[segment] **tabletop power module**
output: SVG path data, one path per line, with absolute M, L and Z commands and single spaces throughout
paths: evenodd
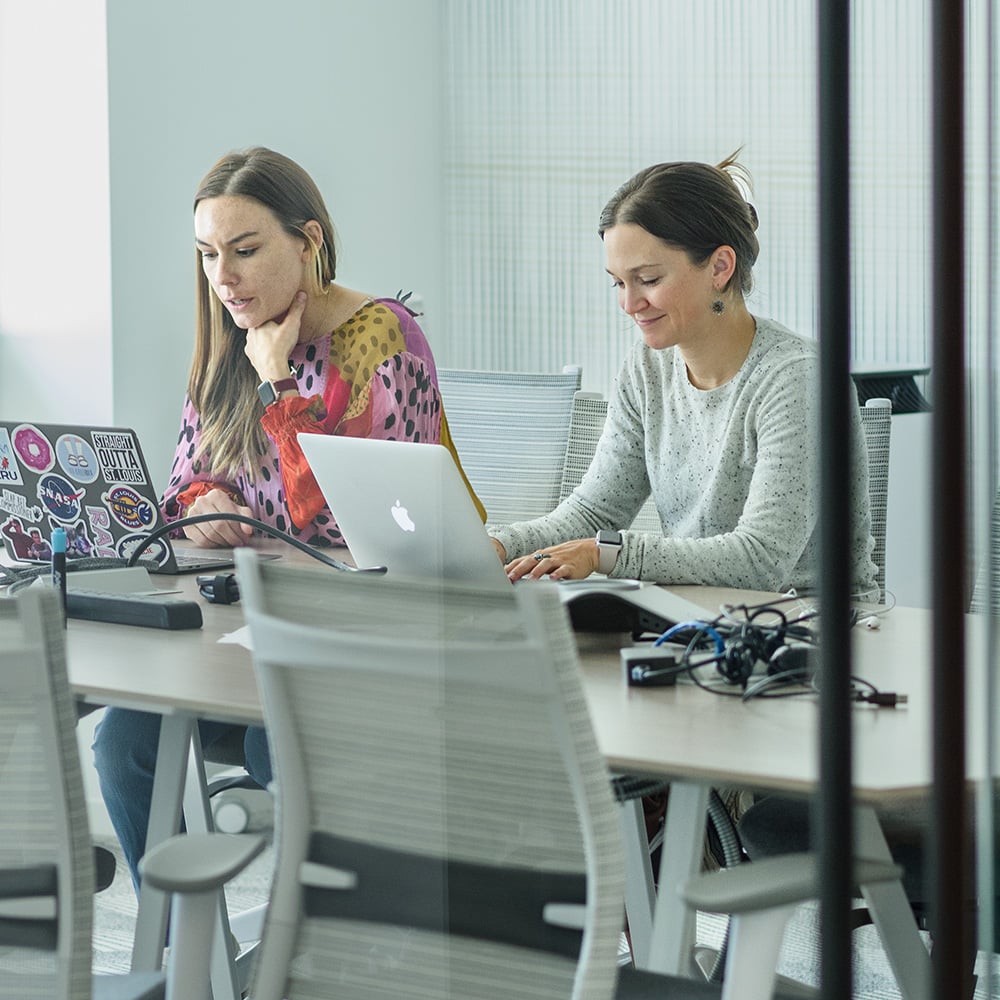
M 652 646 L 636 646 L 620 649 L 620 657 L 627 684 L 631 686 L 667 686 L 676 684 L 678 674 L 682 672 L 683 650 Z

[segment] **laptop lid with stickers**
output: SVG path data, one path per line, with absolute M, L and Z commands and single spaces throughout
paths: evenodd
M 131 428 L 99 427 L 0 421 L 0 537 L 9 558 L 19 562 L 48 561 L 51 557 L 51 530 L 63 527 L 67 538 L 67 558 L 129 558 L 148 533 L 164 523 L 137 436 Z M 156 559 L 160 573 L 179 573 L 232 566 L 231 552 L 184 552 L 179 560 L 165 540 L 157 539 L 144 554 Z

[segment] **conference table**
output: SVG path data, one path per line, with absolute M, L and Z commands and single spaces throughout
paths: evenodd
M 639 802 L 622 805 L 629 869 L 629 922 L 636 963 L 658 971 L 690 972 L 695 919 L 672 889 L 700 868 L 709 788 L 724 786 L 808 796 L 818 782 L 818 718 L 816 697 L 742 699 L 709 693 L 688 682 L 661 688 L 627 687 L 619 659 L 619 648 L 632 642 L 629 635 L 576 633 L 585 690 L 599 745 L 612 772 L 671 779 L 658 893 L 654 893 Z M 239 605 L 212 605 L 200 599 L 193 576 L 154 577 L 155 586 L 201 602 L 204 621 L 201 629 L 174 631 L 71 620 L 67 629 L 68 672 L 76 695 L 89 702 L 159 712 L 163 717 L 149 839 L 153 844 L 177 831 L 182 808 L 189 829 L 212 824 L 203 782 L 191 781 L 191 768 L 198 765 L 196 722 L 200 717 L 245 724 L 263 721 L 249 650 L 233 637 L 244 625 Z M 868 858 L 890 858 L 873 806 L 925 796 L 931 782 L 930 725 L 930 612 L 897 607 L 877 619 L 879 628 L 854 628 L 854 672 L 883 690 L 907 695 L 909 704 L 892 710 L 859 705 L 854 712 L 856 852 Z M 871 890 L 867 901 L 903 995 L 914 1000 L 927 996 L 930 961 L 899 882 Z M 133 968 L 159 967 L 166 922 L 166 902 L 144 888 L 140 900 Z M 722 588 L 678 587 L 670 589 L 715 616 L 722 604 L 756 604 L 777 596 Z M 225 947 L 212 963 L 215 998 L 240 996 Z M 259 547 L 273 552 L 276 544 L 264 541 Z M 305 558 L 286 548 L 291 560 Z

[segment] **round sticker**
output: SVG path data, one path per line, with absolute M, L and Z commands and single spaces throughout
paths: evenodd
M 57 439 L 55 449 L 57 459 L 62 470 L 71 478 L 80 483 L 92 483 L 98 478 L 99 470 L 96 452 L 85 439 L 75 433 L 65 433 Z
M 59 474 L 50 474 L 41 476 L 37 485 L 37 494 L 42 506 L 57 520 L 65 522 L 75 521 L 81 514 L 81 500 L 85 493 Z
M 156 510 L 148 500 L 129 486 L 119 484 L 112 487 L 101 498 L 116 521 L 124 527 L 134 530 L 150 527 L 156 521 Z
M 29 424 L 22 424 L 15 428 L 11 435 L 12 444 L 18 456 L 24 464 L 38 474 L 46 473 L 54 466 L 54 453 L 47 438 L 35 427 Z
M 169 549 L 165 541 L 159 538 L 147 544 L 147 535 L 142 533 L 125 536 L 120 539 L 117 546 L 117 553 L 120 558 L 130 559 L 137 548 L 143 548 L 142 558 L 152 558 L 161 566 L 165 565 L 169 557 Z

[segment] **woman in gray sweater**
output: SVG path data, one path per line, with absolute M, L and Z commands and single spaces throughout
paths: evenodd
M 492 530 L 494 542 L 512 580 L 523 577 L 582 578 L 593 572 L 672 584 L 706 584 L 775 591 L 815 586 L 817 547 L 817 355 L 814 344 L 769 319 L 752 316 L 745 303 L 758 250 L 756 214 L 733 179 L 749 179 L 732 156 L 717 166 L 685 162 L 660 164 L 641 171 L 618 190 L 602 212 L 599 229 L 621 308 L 633 319 L 643 337 L 627 354 L 610 399 L 606 424 L 591 466 L 577 489 L 548 516 Z M 877 599 L 869 514 L 864 440 L 858 411 L 845 431 L 855 440 L 853 560 L 856 598 Z M 639 508 L 651 494 L 663 527 L 662 534 L 627 530 Z

